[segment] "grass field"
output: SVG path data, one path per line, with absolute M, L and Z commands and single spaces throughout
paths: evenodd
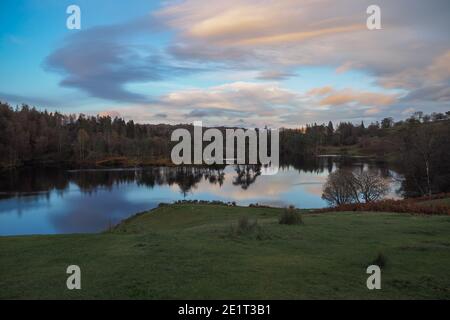
M 88 298 L 117 299 L 121 298 L 170 299 L 345 299 L 354 298 L 371 299 L 450 298 L 450 216 L 418 216 L 383 213 L 339 213 L 303 214 L 304 225 L 279 225 L 278 218 L 283 209 L 234 207 L 184 204 L 164 207 L 130 218 L 111 231 L 100 234 L 6 237 L 0 237 L 0 298 L 51 298 L 72 299 Z M 382 269 L 382 289 L 369 291 L 366 286 L 366 266 L 372 263 L 380 252 L 386 257 L 386 265 Z M 65 269 L 72 264 L 80 265 L 82 275 L 81 290 L 67 290 Z M 236 232 L 237 221 L 244 216 L 257 220 L 258 226 L 242 234 Z

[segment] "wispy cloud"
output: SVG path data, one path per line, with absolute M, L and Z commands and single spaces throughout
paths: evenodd
M 234 0 L 206 3 L 200 0 L 187 0 L 167 3 L 162 9 L 126 23 L 83 30 L 67 38 L 61 46 L 49 55 L 45 62 L 46 69 L 62 74 L 61 86 L 78 89 L 94 97 L 126 104 L 125 113 L 137 115 L 141 119 L 163 119 L 174 122 L 181 122 L 196 118 L 205 118 L 216 123 L 230 123 L 243 119 L 248 123 L 262 124 L 292 125 L 328 117 L 335 119 L 369 118 L 384 115 L 403 115 L 404 110 L 421 103 L 434 110 L 448 107 L 450 80 L 450 45 L 447 34 L 450 27 L 450 6 L 448 0 L 433 0 L 425 2 L 420 0 L 379 0 L 377 4 L 382 8 L 383 30 L 370 31 L 365 28 L 367 6 L 373 1 L 329 0 Z M 306 66 L 326 66 L 339 75 L 357 70 L 374 80 L 362 91 L 355 79 L 353 87 L 322 86 L 306 92 L 283 87 L 286 80 L 300 79 L 297 69 Z M 133 90 L 133 84 L 163 81 L 177 81 L 179 77 L 192 76 L 207 70 L 235 75 L 246 72 L 254 77 L 240 81 L 226 77 L 212 80 L 223 84 L 194 83 L 188 88 L 152 96 L 144 92 Z M 155 40 L 161 32 L 167 33 L 165 41 L 159 42 Z
M 164 80 L 178 74 L 185 74 L 194 70 L 194 68 L 172 64 L 169 58 L 160 50 L 152 45 L 148 36 L 160 31 L 161 26 L 158 20 L 147 16 L 119 25 L 97 27 L 81 31 L 67 38 L 62 46 L 49 55 L 44 63 L 45 69 L 60 73 L 63 78 L 60 84 L 65 87 L 77 88 L 94 97 L 121 102 L 134 103 L 148 103 L 152 99 L 147 95 L 134 92 L 127 88 L 128 84 L 143 82 Z
M 384 106 L 392 104 L 396 101 L 397 95 L 393 94 L 389 94 L 360 91 L 359 92 L 352 89 L 335 90 L 329 87 L 324 87 L 311 90 L 310 94 L 321 96 L 320 97 L 319 105 L 324 105 L 330 106 L 349 105 L 376 106 Z

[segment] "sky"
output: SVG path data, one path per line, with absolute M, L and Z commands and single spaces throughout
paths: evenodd
M 194 0 L 160 1 L 129 0 L 125 1 L 95 0 L 0 0 L 0 101 L 16 105 L 27 104 L 51 111 L 118 116 L 142 123 L 190 123 L 201 120 L 205 126 L 224 125 L 254 127 L 297 127 L 309 123 L 334 121 L 370 122 L 387 117 L 402 120 L 418 110 L 426 113 L 450 111 L 450 1 L 446 0 L 238 0 L 216 1 Z M 369 30 L 366 25 L 368 6 L 377 4 L 381 11 L 381 30 Z M 81 30 L 67 29 L 68 5 L 78 5 L 81 11 Z

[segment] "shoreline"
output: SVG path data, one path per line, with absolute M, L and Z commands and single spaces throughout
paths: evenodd
M 300 214 L 313 215 L 334 214 L 339 215 L 347 213 L 362 214 L 388 214 L 423 217 L 438 216 L 450 216 L 450 193 L 444 194 L 437 194 L 430 197 L 423 197 L 415 199 L 405 199 L 397 200 L 387 199 L 375 202 L 372 210 L 367 207 L 371 204 L 351 204 L 340 207 L 308 208 L 294 208 L 294 210 Z M 123 225 L 129 223 L 142 216 L 151 214 L 163 208 L 179 207 L 188 206 L 195 207 L 200 206 L 221 207 L 239 210 L 270 210 L 277 211 L 284 210 L 288 207 L 278 207 L 252 203 L 247 206 L 238 205 L 234 202 L 225 202 L 217 200 L 178 200 L 171 203 L 159 203 L 156 207 L 132 214 L 113 225 L 109 226 L 102 231 L 92 232 L 41 234 L 0 235 L 0 238 L 17 237 L 52 236 L 77 235 L 99 235 L 111 232 L 118 229 Z M 423 212 L 410 212 L 402 210 L 381 210 L 376 207 L 377 203 L 382 203 L 381 209 L 386 208 L 386 204 L 390 204 L 391 208 L 402 208 L 405 203 L 410 205 L 406 210 L 415 210 L 411 207 L 411 203 L 417 203 L 421 206 L 425 204 L 422 208 Z M 433 210 L 442 210 L 447 212 L 439 212 L 433 213 Z
M 170 159 L 148 160 L 144 160 L 122 157 L 113 157 L 104 159 L 80 162 L 68 161 L 32 161 L 23 163 L 18 165 L 0 166 L 0 172 L 2 171 L 17 170 L 25 168 L 52 168 L 52 167 L 70 170 L 120 169 L 154 167 L 158 166 L 169 167 L 185 166 L 200 167 L 224 167 L 231 164 L 204 164 L 189 164 L 175 165 Z M 306 156 L 302 155 L 297 156 L 300 159 L 308 159 L 328 157 L 358 158 L 372 160 L 370 161 L 384 162 L 388 164 L 394 165 L 394 162 L 384 159 L 372 154 L 358 154 L 342 152 L 340 154 L 327 149 L 320 153 L 319 154 Z M 285 166 L 284 161 L 280 161 L 280 167 Z M 251 164 L 243 164 L 246 165 L 253 165 Z

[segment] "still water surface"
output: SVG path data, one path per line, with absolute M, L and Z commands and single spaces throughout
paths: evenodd
M 280 168 L 278 174 L 271 176 L 260 175 L 256 167 L 228 166 L 222 169 L 212 169 L 185 167 L 156 167 L 140 169 L 84 170 L 69 170 L 50 168 L 30 168 L 0 173 L 0 235 L 49 234 L 99 232 L 135 213 L 153 208 L 163 201 L 168 203 L 182 199 L 233 201 L 240 205 L 255 203 L 281 207 L 292 204 L 300 208 L 320 208 L 328 205 L 321 197 L 322 186 L 330 172 L 343 167 L 350 167 L 356 170 L 368 169 L 377 171 L 380 175 L 398 178 L 398 174 L 383 164 L 371 162 L 363 159 L 354 159 L 338 157 L 319 157 L 312 161 L 301 162 Z M 399 188 L 398 182 L 393 181 L 390 197 L 395 197 Z

